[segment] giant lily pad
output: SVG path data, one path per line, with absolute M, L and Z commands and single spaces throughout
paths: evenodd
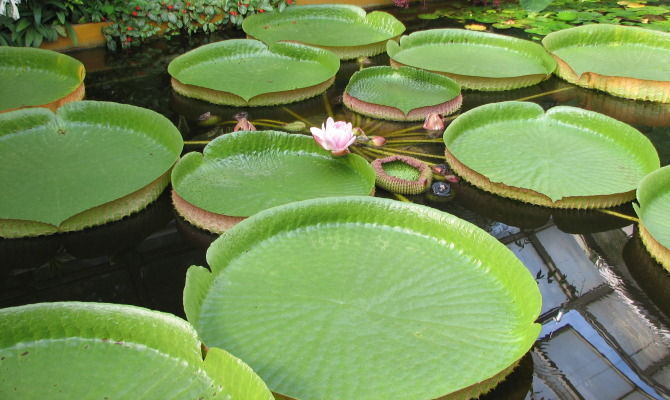
M 318 146 L 311 137 L 275 131 L 249 131 L 220 136 L 205 147 L 203 154 L 194 152 L 185 155 L 172 172 L 173 198 L 178 212 L 196 226 L 215 232 L 225 231 L 244 218 L 271 207 L 295 201 L 319 197 L 351 195 L 368 195 L 374 191 L 375 174 L 370 165 L 361 157 L 351 154 L 341 157 L 334 157 L 327 151 Z
M 247 361 L 276 393 L 298 399 L 428 400 L 451 394 L 467 399 L 491 388 L 505 376 L 534 343 L 541 327 L 534 322 L 540 311 L 541 296 L 532 276 L 518 259 L 503 245 L 471 223 L 431 208 L 379 198 L 358 196 L 307 200 L 269 209 L 239 224 L 211 245 L 206 255 L 211 270 L 196 266 L 189 268 L 184 295 L 185 312 L 206 345 L 217 346 L 225 343 L 228 350 Z
M 463 88 L 490 91 L 515 89 L 536 84 L 549 77 L 557 65 L 540 45 L 532 42 L 512 37 L 488 33 L 457 29 L 433 29 L 413 33 L 400 38 L 400 42 L 391 41 L 387 42 L 387 52 L 391 59 L 391 65 L 395 66 L 404 65 L 419 68 L 446 75 L 457 81 Z
M 376 118 L 405 121 L 415 121 L 424 120 L 428 114 L 433 113 L 445 115 L 455 112 L 462 105 L 462 99 L 460 87 L 456 82 L 446 76 L 408 67 L 396 68 L 381 66 L 366 68 L 357 72 L 352 76 L 344 92 L 343 99 L 345 106 L 359 113 Z
M 384 52 L 386 40 L 398 37 L 405 31 L 404 25 L 388 12 L 374 11 L 367 15 L 365 10 L 357 6 L 341 4 L 327 4 L 292 7 L 280 12 L 257 14 L 250 16 L 244 20 L 242 26 L 247 35 L 268 43 L 280 41 L 293 41 L 326 49 L 333 52 L 343 59 L 350 59 L 362 56 L 373 56 Z
M 620 97 L 670 103 L 670 33 L 650 30 L 642 28 L 602 24 L 593 24 L 563 30 L 549 34 L 542 41 L 546 49 L 551 53 L 558 63 L 556 74 L 567 81 L 584 87 L 601 90 Z
M 634 204 L 636 212 L 640 218 L 640 236 L 645 246 L 654 258 L 670 271 L 670 166 L 666 166 L 647 175 L 642 181 L 637 191 L 637 198 L 639 206 Z
M 36 304 L 0 310 L 0 398 L 29 400 L 110 399 L 156 399 L 167 400 L 194 399 L 269 400 L 274 399 L 265 385 L 246 364 L 221 349 L 210 347 L 204 362 L 197 334 L 187 322 L 172 315 L 126 305 L 95 303 L 62 302 Z
M 546 112 L 537 104 L 520 102 L 503 102 L 480 106 L 461 115 L 447 129 L 444 135 L 447 161 L 458 174 L 482 189 L 502 196 L 544 206 L 563 208 L 588 208 L 613 206 L 633 199 L 640 179 L 661 165 L 653 144 L 633 127 L 609 117 L 594 112 L 566 106 L 555 107 Z
M 26 107 L 45 107 L 54 110 L 64 104 L 72 101 L 81 100 L 84 96 L 84 82 L 85 70 L 83 64 L 72 57 L 52 51 L 40 49 L 0 46 L 0 101 L 0 113 Z
M 143 208 L 158 197 L 169 181 L 168 172 L 179 156 L 183 143 L 180 133 L 169 120 L 156 112 L 132 106 L 106 102 L 83 101 L 66 104 L 54 112 L 39 107 L 0 114 L 0 186 L 6 195 L 0 197 L 0 237 L 34 236 L 62 231 L 73 231 L 119 219 Z
M 208 44 L 190 51 L 174 59 L 168 66 L 168 71 L 172 78 L 172 87 L 180 94 L 218 104 L 241 106 L 258 106 L 290 103 L 318 95 L 324 91 L 334 82 L 334 78 L 339 68 L 339 58 L 329 51 L 295 43 L 275 43 L 268 45 L 256 40 L 234 39 Z

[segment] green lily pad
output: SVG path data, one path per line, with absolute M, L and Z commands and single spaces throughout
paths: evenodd
M 366 15 L 366 10 L 356 6 L 343 4 L 314 5 L 291 7 L 281 12 L 259 13 L 247 17 L 242 24 L 243 30 L 250 36 L 268 43 L 272 43 L 280 41 L 293 41 L 326 49 L 335 52 L 341 59 L 350 59 L 362 56 L 372 56 L 382 53 L 385 48 L 385 42 L 402 34 L 405 30 L 405 26 L 392 15 L 386 12 L 374 11 Z
M 448 76 L 457 81 L 463 88 L 479 90 L 508 90 L 533 85 L 548 78 L 557 65 L 539 44 L 516 38 L 489 33 L 458 29 L 434 29 L 416 32 L 400 38 L 400 42 L 391 41 L 387 42 L 387 50 L 393 66 L 405 65 L 440 73 Z
M 593 24 L 563 30 L 549 34 L 543 39 L 542 43 L 558 62 L 557 75 L 567 81 L 584 87 L 602 90 L 619 97 L 670 103 L 670 33 L 635 27 L 601 24 Z
M 340 65 L 338 57 L 329 51 L 295 43 L 275 43 L 268 45 L 256 40 L 240 39 L 232 39 L 208 44 L 190 51 L 174 59 L 168 66 L 168 71 L 172 78 L 172 86 L 180 94 L 218 104 L 241 106 L 256 106 L 282 104 L 297 101 L 320 94 L 332 84 Z
M 534 279 L 520 261 L 502 244 L 477 227 L 454 216 L 427 207 L 374 197 L 340 197 L 307 200 L 269 209 L 245 220 L 211 245 L 206 256 L 211 270 L 196 266 L 189 268 L 184 295 L 185 312 L 206 345 L 216 346 L 225 343 L 230 352 L 244 358 L 277 394 L 300 399 L 426 400 L 452 394 L 472 398 L 496 385 L 531 347 L 541 328 L 534 322 L 541 308 L 541 297 Z
M 640 219 L 640 235 L 646 247 L 655 259 L 661 263 L 670 272 L 670 166 L 666 166 L 647 175 L 641 182 L 637 191 L 637 198 L 639 205 L 633 204 L 636 212 Z
M 84 96 L 84 84 L 85 70 L 83 64 L 70 56 L 52 51 L 34 48 L 28 48 L 0 46 L 0 106 L 0 112 L 4 112 L 25 107 L 46 107 L 54 110 L 63 104 L 72 101 L 81 100 Z
M 375 175 L 370 165 L 362 157 L 352 154 L 341 157 L 334 157 L 315 143 L 312 137 L 275 131 L 250 131 L 223 135 L 208 144 L 202 153 L 192 152 L 185 155 L 177 164 L 172 173 L 172 182 L 175 192 L 190 205 L 214 214 L 236 217 L 247 217 L 267 208 L 295 201 L 319 197 L 371 194 L 374 189 Z M 200 216 L 185 207 L 177 208 L 183 216 L 197 226 L 216 232 L 222 231 L 210 221 L 215 215 Z
M 455 112 L 462 105 L 461 87 L 454 81 L 446 76 L 408 67 L 393 68 L 386 66 L 366 68 L 354 73 L 345 89 L 343 100 L 345 106 L 359 113 L 376 118 L 395 120 L 414 121 L 424 120 L 428 114 L 433 113 L 445 115 Z
M 0 310 L 0 398 L 29 400 L 110 399 L 122 400 L 147 399 L 207 399 L 270 400 L 274 398 L 263 382 L 247 365 L 221 349 L 210 347 L 204 362 L 197 334 L 187 322 L 172 315 L 131 306 L 99 303 L 62 302 L 34 304 Z
M 537 104 L 524 102 L 503 102 L 480 106 L 463 114 L 448 126 L 444 134 L 447 160 L 455 171 L 476 186 L 496 194 L 544 206 L 564 208 L 586 208 L 614 206 L 633 199 L 635 190 L 643 177 L 661 165 L 653 143 L 633 127 L 601 114 L 577 108 L 563 106 L 555 107 L 546 112 Z
M 83 101 L 65 104 L 55 112 L 39 107 L 0 114 L 0 186 L 4 192 L 12 195 L 0 196 L 0 237 L 30 236 L 75 230 L 119 219 L 144 207 L 158 196 L 169 181 L 167 173 L 176 161 L 184 145 L 180 133 L 168 119 L 153 111 L 132 106 L 106 102 Z

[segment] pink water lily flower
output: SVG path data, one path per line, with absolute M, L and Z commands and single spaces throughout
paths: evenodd
M 354 143 L 356 139 L 353 129 L 352 124 L 344 121 L 334 121 L 333 118 L 329 117 L 320 129 L 315 127 L 311 127 L 310 130 L 316 142 L 325 149 L 330 151 L 335 156 L 341 156 L 349 153 L 348 147 Z

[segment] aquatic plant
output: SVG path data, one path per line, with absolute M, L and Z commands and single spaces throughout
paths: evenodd
M 311 127 L 310 130 L 315 141 L 323 148 L 329 151 L 335 156 L 342 156 L 349 153 L 349 147 L 356 141 L 351 122 L 339 121 L 335 122 L 332 117 L 328 117 L 324 125 L 323 123 L 321 128 Z
M 191 399 L 272 400 L 273 396 L 259 377 L 243 362 L 225 351 L 214 347 L 207 348 L 203 356 L 197 333 L 187 322 L 170 314 L 127 305 L 97 303 L 55 302 L 0 309 L 0 398 L 29 400 L 48 399 L 60 400 L 89 398 L 130 399 L 144 398 L 159 399 Z
M 173 89 L 181 95 L 214 103 L 237 106 L 263 106 L 289 103 L 315 96 L 323 92 L 333 83 L 340 64 L 337 56 L 329 51 L 295 43 L 274 43 L 267 45 L 257 40 L 241 39 L 233 39 L 208 44 L 181 55 L 170 62 L 168 69 Z
M 632 200 L 640 180 L 647 174 L 660 166 L 659 158 L 653 145 L 645 136 L 631 126 L 598 113 L 567 106 L 554 107 L 546 112 L 536 103 L 502 102 L 484 105 L 464 113 L 449 125 L 444 133 L 445 155 L 451 167 L 457 174 L 478 187 L 499 195 L 543 206 L 562 208 L 584 208 L 609 207 Z
M 640 237 L 649 252 L 666 270 L 670 271 L 670 166 L 666 166 L 647 175 L 641 182 L 637 191 L 637 199 L 639 204 L 634 204 L 635 210 L 640 219 L 639 230 Z
M 384 52 L 386 40 L 399 37 L 405 30 L 405 26 L 391 14 L 380 11 L 373 11 L 368 14 L 363 8 L 352 5 L 342 4 L 323 4 L 293 7 L 281 12 L 275 12 L 252 15 L 243 22 L 242 26 L 246 34 L 251 37 L 269 43 L 280 41 L 292 41 L 319 47 L 333 52 L 343 59 L 353 59 L 364 56 L 373 56 Z
M 432 183 L 432 170 L 427 164 L 415 158 L 399 155 L 391 156 L 375 160 L 371 163 L 376 175 L 376 185 L 392 193 L 407 194 L 419 194 L 425 191 Z
M 472 398 L 490 390 L 510 372 L 535 341 L 541 328 L 535 321 L 540 311 L 541 296 L 533 277 L 509 249 L 479 228 L 454 216 L 427 207 L 374 197 L 337 197 L 295 202 L 263 211 L 237 225 L 209 247 L 207 257 L 210 269 L 193 265 L 188 271 L 184 293 L 185 313 L 207 346 L 226 344 L 228 350 L 246 360 L 279 397 L 310 399 L 423 400 L 439 398 Z M 389 368 L 394 365 L 406 365 L 409 359 L 412 368 Z
M 417 121 L 424 120 L 428 114 L 433 113 L 445 115 L 453 113 L 460 108 L 462 101 L 461 88 L 455 81 L 446 76 L 414 68 L 406 67 L 393 68 L 386 66 L 379 66 L 366 68 L 354 73 L 346 87 L 343 96 L 343 104 L 348 108 L 361 114 L 376 118 L 401 121 Z

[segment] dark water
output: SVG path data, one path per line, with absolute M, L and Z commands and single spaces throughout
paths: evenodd
M 670 275 L 647 255 L 630 221 L 596 211 L 554 211 L 493 196 L 462 182 L 451 187 L 455 195 L 446 199 L 435 195 L 412 196 L 410 200 L 449 212 L 479 225 L 511 249 L 535 276 L 543 296 L 542 332 L 535 346 L 509 378 L 485 399 L 670 399 Z M 23 240 L 0 240 L 0 307 L 47 301 L 72 300 L 134 304 L 183 316 L 181 297 L 186 269 L 192 264 L 205 265 L 205 249 L 214 236 L 196 229 L 174 215 L 167 194 L 144 211 L 116 223 L 78 233 Z M 316 127 L 327 117 L 327 103 L 339 119 L 355 120 L 361 125 L 371 127 L 377 123 L 354 115 L 339 104 L 339 97 L 350 75 L 358 69 L 356 62 L 344 63 L 335 84 L 325 95 L 283 107 L 242 109 L 210 105 L 172 93 L 166 68 L 171 59 L 187 50 L 210 41 L 242 36 L 233 30 L 210 37 L 182 38 L 156 42 L 125 53 L 110 53 L 101 48 L 71 53 L 87 65 L 87 98 L 128 103 L 152 109 L 166 115 L 179 127 L 186 140 L 206 139 L 232 130 L 232 124 L 203 127 L 197 117 L 207 112 L 225 122 L 241 111 L 248 111 L 251 120 L 267 119 L 293 123 L 298 116 Z M 553 78 L 534 87 L 500 93 L 465 92 L 462 112 L 485 103 L 528 98 L 546 108 L 561 104 L 585 108 L 606 114 L 635 126 L 655 144 L 664 166 L 670 163 L 670 105 L 631 101 L 579 88 Z M 394 10 L 412 30 L 450 26 L 447 20 L 421 21 L 414 18 L 415 11 Z M 444 147 L 439 144 L 412 145 L 401 149 L 441 155 Z M 376 127 L 378 136 L 413 124 L 385 123 Z M 634 215 L 629 203 L 614 210 L 623 214 Z M 384 55 L 372 58 L 373 64 L 384 65 L 389 61 Z M 201 146 L 186 145 L 185 151 L 199 150 Z

